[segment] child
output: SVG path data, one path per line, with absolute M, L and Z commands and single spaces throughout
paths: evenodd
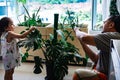
M 3 17 L 0 21 L 0 28 L 1 44 L 1 52 L 3 64 L 4 64 L 5 72 L 4 80 L 13 80 L 13 75 L 15 67 L 20 65 L 20 56 L 19 49 L 17 45 L 17 39 L 22 38 L 24 38 L 31 32 L 36 28 L 34 27 L 30 28 L 28 31 L 22 34 L 18 34 L 14 32 L 14 25 L 12 20 L 8 17 Z

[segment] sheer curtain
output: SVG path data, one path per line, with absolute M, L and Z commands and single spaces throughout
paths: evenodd
M 120 0 L 117 0 L 116 4 L 117 6 L 118 11 L 120 14 Z
M 103 21 L 104 19 L 105 21 L 106 17 L 107 19 L 110 14 L 109 9 L 110 5 L 110 1 L 112 0 L 102 0 L 102 7 L 103 13 L 102 11 L 103 17 Z M 120 0 L 119 0 L 119 1 L 120 1 Z

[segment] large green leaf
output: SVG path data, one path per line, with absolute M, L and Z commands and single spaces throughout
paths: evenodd
M 36 29 L 28 35 L 27 38 L 23 39 L 25 40 L 21 40 L 18 42 L 18 46 L 21 47 L 25 47 L 27 52 L 28 51 L 30 51 L 28 50 L 33 49 L 33 51 L 41 48 L 42 46 L 42 37 L 40 32 Z
M 22 54 L 22 61 L 20 62 L 25 62 L 27 59 L 29 55 L 28 52 L 24 52 L 26 53 Z

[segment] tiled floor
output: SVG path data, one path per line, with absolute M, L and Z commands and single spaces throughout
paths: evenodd
M 22 65 L 21 66 L 16 68 L 14 75 L 14 80 L 44 80 L 44 73 L 40 74 L 34 74 L 33 71 L 32 73 L 34 64 L 32 63 L 22 63 Z M 3 80 L 4 72 L 2 63 L 0 63 L 0 80 Z
M 15 71 L 14 76 L 14 80 L 44 80 L 45 75 L 46 75 L 45 71 L 45 67 L 43 64 L 44 67 L 43 72 L 40 74 L 34 74 L 33 71 L 34 63 L 30 63 L 26 62 L 28 63 L 22 63 L 22 65 L 21 66 L 16 68 Z M 75 70 L 79 68 L 83 68 L 79 66 L 69 66 L 69 74 L 64 77 L 64 80 L 72 80 L 72 76 Z M 4 74 L 3 66 L 1 60 L 0 62 L 0 80 L 3 80 Z

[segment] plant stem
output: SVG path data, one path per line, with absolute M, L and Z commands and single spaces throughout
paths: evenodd
M 59 14 L 54 14 L 54 39 L 56 43 L 57 39 L 57 31 L 56 31 L 58 28 L 58 20 Z
M 46 60 L 47 62 L 48 60 L 48 59 L 46 55 L 46 53 L 42 47 L 41 48 L 41 49 L 43 53 Z
M 29 13 L 24 4 L 23 5 L 23 6 L 26 12 L 29 17 L 30 18 L 31 18 Z

